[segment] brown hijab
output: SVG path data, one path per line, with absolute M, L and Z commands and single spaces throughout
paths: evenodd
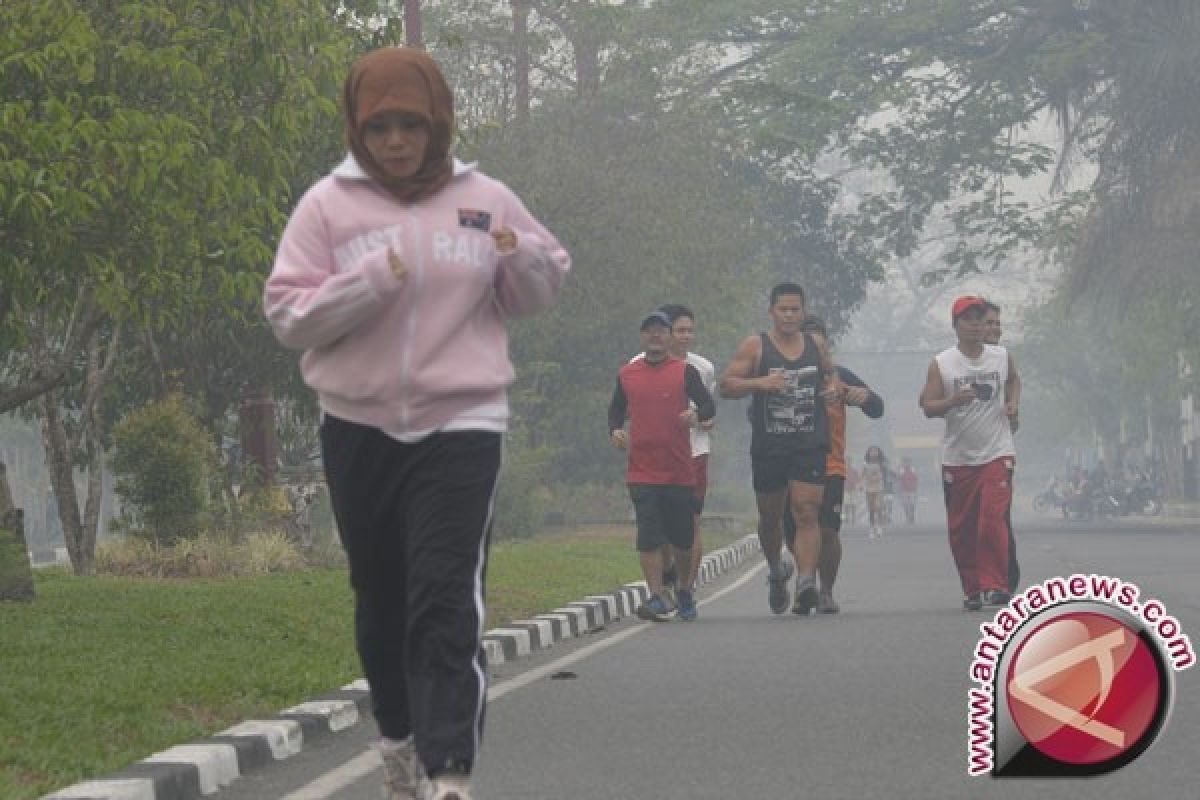
M 454 122 L 453 96 L 436 62 L 423 50 L 413 48 L 387 47 L 369 52 L 355 62 L 345 82 L 343 100 L 348 145 L 357 162 L 368 175 L 403 202 L 413 202 L 434 194 L 448 183 L 453 173 L 452 159 L 449 153 Z M 362 130 L 365 122 L 376 113 L 393 110 L 412 112 L 422 115 L 427 120 L 431 134 L 424 164 L 414 176 L 403 179 L 393 178 L 372 158 L 363 141 Z

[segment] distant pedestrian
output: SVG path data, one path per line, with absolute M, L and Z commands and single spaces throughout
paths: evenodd
M 906 522 L 910 525 L 915 524 L 915 520 L 919 485 L 919 477 L 913 467 L 911 458 L 905 456 L 902 460 L 902 468 L 898 478 L 901 502 L 905 512 Z
M 851 525 L 857 524 L 857 512 L 859 504 L 859 497 L 862 491 L 861 486 L 861 472 L 855 467 L 851 456 L 846 456 L 846 470 L 845 497 L 843 511 L 844 521 Z
M 1015 592 L 1020 583 L 1020 568 L 1017 557 L 1015 537 L 1012 522 L 1011 497 L 1005 516 L 1009 534 L 1008 589 L 1010 593 Z M 985 311 L 984 320 L 986 344 L 999 345 L 1003 330 L 1000 316 L 1001 310 L 998 305 L 990 301 L 985 301 Z M 1014 414 L 1009 418 L 1011 430 L 1015 436 L 1019 426 L 1019 418 Z M 1010 482 L 1015 489 L 1015 455 L 1013 469 L 1010 473 Z M 1015 359 L 1010 352 L 1009 357 L 1015 368 Z M 1016 377 L 1016 384 L 1018 391 L 1020 386 L 1019 377 Z
M 616 448 L 628 451 L 626 480 L 636 516 L 639 561 L 650 595 L 637 612 L 642 619 L 662 621 L 669 618 L 670 608 L 663 597 L 661 546 L 670 544 L 677 565 L 690 565 L 694 536 L 695 470 L 688 430 L 714 419 L 715 403 L 696 368 L 670 355 L 668 348 L 672 321 L 663 311 L 653 311 L 639 325 L 643 356 L 620 368 L 608 414 L 609 435 Z M 687 620 L 696 618 L 695 598 L 690 588 L 679 587 L 677 594 L 680 618 Z
M 265 313 L 282 344 L 305 351 L 300 365 L 305 382 L 317 391 L 322 414 L 320 438 L 328 487 L 354 590 L 356 643 L 371 693 L 388 800 L 470 800 L 469 779 L 482 738 L 487 676 L 484 649 L 484 583 L 494 496 L 508 412 L 507 387 L 514 378 L 505 333 L 508 318 L 534 312 L 552 303 L 571 264 L 567 253 L 506 186 L 452 157 L 453 95 L 436 63 L 423 50 L 385 47 L 356 60 L 345 83 L 342 106 L 350 155 L 302 196 L 283 234 L 265 292 Z
M 869 536 L 873 539 L 883 537 L 885 520 L 884 509 L 884 495 L 888 479 L 888 466 L 886 457 L 879 446 L 873 445 L 865 452 L 862 476 L 870 528 Z
M 807 314 L 803 289 L 795 283 L 781 283 L 771 290 L 768 309 L 772 320 L 772 330 L 744 338 L 719 383 L 721 394 L 728 398 L 752 397 L 750 413 L 752 479 L 759 514 L 758 535 L 768 567 L 768 603 L 776 615 L 788 610 L 788 583 L 794 571 L 798 571 L 792 612 L 805 616 L 818 605 L 817 571 L 821 542 L 818 518 L 824 488 L 825 464 L 831 443 L 824 394 L 834 392 L 835 372 L 822 335 L 801 330 Z M 782 556 L 784 511 L 789 506 L 798 527 L 792 553 L 795 565 Z
M 1020 390 L 1015 368 L 1005 348 L 984 343 L 984 299 L 967 295 L 954 301 L 950 314 L 958 344 L 938 354 L 930 364 L 919 402 L 927 417 L 945 417 L 942 458 L 949 541 L 964 594 L 964 609 L 980 610 L 985 601 L 992 605 L 1005 605 L 1011 597 L 1008 587 L 1009 530 L 1004 516 L 1011 502 L 1011 472 L 1014 456 L 1011 422 L 1017 415 Z

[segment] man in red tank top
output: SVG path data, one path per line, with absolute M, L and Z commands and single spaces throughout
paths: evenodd
M 609 434 L 616 448 L 629 451 L 626 481 L 635 510 L 639 559 L 649 592 L 648 600 L 638 609 L 639 617 L 649 620 L 667 620 L 671 609 L 663 597 L 661 546 L 671 544 L 677 564 L 690 564 L 692 543 L 695 475 L 689 433 L 693 426 L 707 422 L 715 417 L 715 404 L 698 371 L 684 361 L 671 357 L 668 350 L 671 321 L 665 313 L 656 310 L 642 321 L 640 335 L 643 357 L 621 367 L 608 413 Z M 688 609 L 690 618 L 694 618 L 694 597 L 689 589 L 680 588 L 677 599 L 681 610 Z

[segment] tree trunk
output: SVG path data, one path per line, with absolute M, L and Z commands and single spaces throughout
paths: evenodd
M 5 465 L 0 461 L 0 602 L 11 601 L 29 601 L 34 599 L 35 591 L 24 529 L 23 510 L 14 508 L 8 483 Z
M 404 7 L 404 28 L 406 45 L 410 47 L 423 48 L 423 37 L 421 19 L 420 0 L 405 0 Z
M 64 540 L 75 575 L 94 575 L 94 534 L 90 537 L 85 537 L 73 475 L 73 460 L 70 446 L 58 404 L 56 393 L 50 393 L 42 398 L 43 411 L 42 430 L 48 470 L 62 527 Z
M 512 0 L 513 20 L 513 32 L 515 51 L 515 81 L 516 85 L 515 102 L 516 118 L 521 121 L 528 120 L 530 109 L 530 59 L 528 35 L 528 20 L 530 9 L 529 0 Z
M 87 444 L 88 468 L 86 495 L 82 525 L 80 547 L 81 552 L 86 553 L 90 566 L 90 572 L 94 572 L 95 553 L 103 494 L 102 449 L 94 436 L 89 435 Z
M 599 57 L 600 43 L 594 35 L 583 29 L 578 29 L 572 41 L 575 57 L 577 84 L 577 94 L 580 100 L 589 101 L 594 100 L 599 91 L 600 83 L 600 62 Z
M 85 389 L 79 447 L 86 453 L 88 475 L 84 515 L 79 545 L 88 566 L 88 573 L 94 572 L 95 551 L 103 497 L 103 447 L 100 435 L 100 398 L 120 352 L 121 328 L 117 326 L 112 329 L 107 353 L 102 359 L 100 337 L 95 335 L 90 343 L 85 378 Z

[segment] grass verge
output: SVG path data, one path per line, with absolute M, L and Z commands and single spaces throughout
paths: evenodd
M 267 716 L 361 676 L 353 646 L 351 593 L 343 570 L 312 569 L 253 577 L 170 580 L 106 577 L 79 579 L 57 569 L 36 574 L 38 600 L 28 604 L 0 604 L 0 798 L 30 800 L 59 787 L 113 772 L 166 747 L 208 736 L 245 718 Z M 489 628 L 546 611 L 589 594 L 606 592 L 640 577 L 632 542 L 632 526 L 593 526 L 524 540 L 499 542 L 493 547 L 488 579 Z M 734 533 L 705 533 L 706 550 L 734 541 Z

